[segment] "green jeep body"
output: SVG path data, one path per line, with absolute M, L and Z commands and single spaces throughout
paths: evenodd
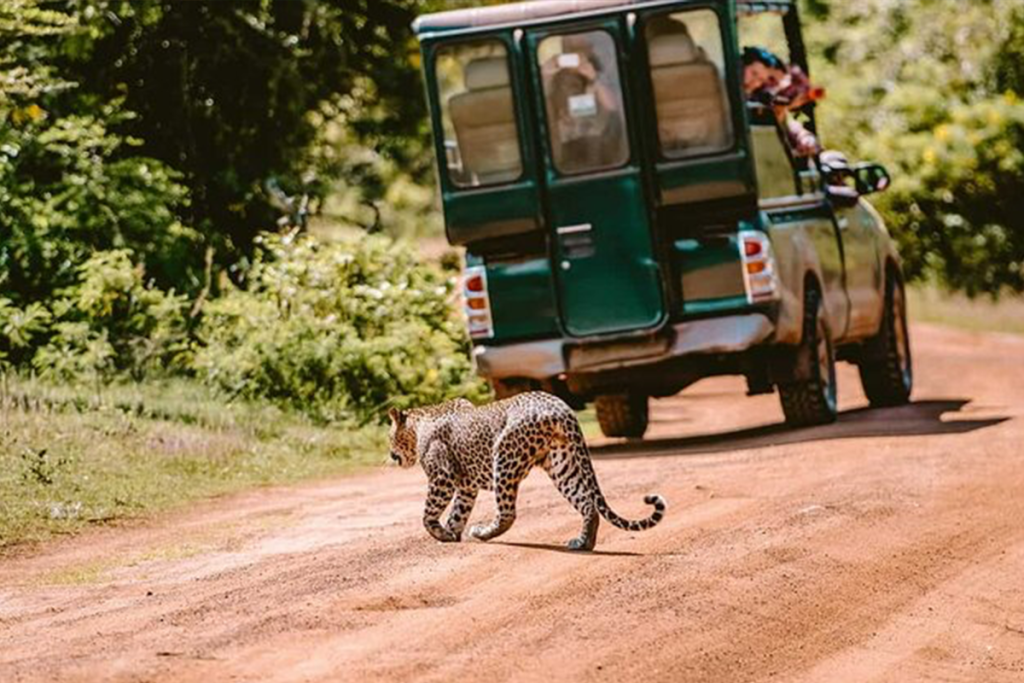
M 744 95 L 738 21 L 770 17 L 794 64 L 808 71 L 795 4 L 736 0 L 537 0 L 424 16 L 415 25 L 421 44 L 448 239 L 466 250 L 465 300 L 477 367 L 502 396 L 537 387 L 556 393 L 577 407 L 596 400 L 601 426 L 608 435 L 641 437 L 647 425 L 647 397 L 670 396 L 705 376 L 728 374 L 746 375 L 751 394 L 780 390 L 787 418 L 796 425 L 835 419 L 835 358 L 859 363 L 869 397 L 876 404 L 900 403 L 909 398 L 911 378 L 899 257 L 878 214 L 862 196 L 887 185 L 884 170 L 869 165 L 852 170 L 858 189 L 831 190 L 823 181 L 820 162 L 796 160 L 772 111 L 748 104 Z M 596 131 L 604 125 L 588 156 L 587 126 Z M 807 125 L 813 129 L 813 108 L 806 109 Z M 679 23 L 685 24 L 689 39 L 679 38 Z

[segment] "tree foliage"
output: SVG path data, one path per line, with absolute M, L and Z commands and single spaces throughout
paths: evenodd
M 52 56 L 60 42 L 77 31 L 75 19 L 64 13 L 41 9 L 35 0 L 5 0 L 0 11 L 0 242 L 0 283 L 4 296 L 16 303 L 44 300 L 74 281 L 76 269 L 96 249 L 130 248 L 165 285 L 188 286 L 196 235 L 180 223 L 179 212 L 187 200 L 185 188 L 178 183 L 179 174 L 163 163 L 137 154 L 138 141 L 110 131 L 131 117 L 116 100 L 78 109 L 63 105 L 77 89 L 55 66 Z
M 247 251 L 257 233 L 272 228 L 281 212 L 277 188 L 287 195 L 308 193 L 321 200 L 340 179 L 365 189 L 369 201 L 384 195 L 379 165 L 336 154 L 326 128 L 343 128 L 373 155 L 394 159 L 406 166 L 421 164 L 423 109 L 419 81 L 409 27 L 423 3 L 412 0 L 288 0 L 193 2 L 166 0 L 83 0 L 71 3 L 87 28 L 71 40 L 63 68 L 83 86 L 77 95 L 103 101 L 120 97 L 135 115 L 118 129 L 142 140 L 141 151 L 180 170 L 192 196 L 185 218 L 216 241 L 225 261 Z

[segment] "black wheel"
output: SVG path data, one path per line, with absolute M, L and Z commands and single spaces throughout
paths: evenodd
M 648 396 L 629 393 L 618 394 L 606 394 L 597 396 L 595 402 L 596 414 L 602 432 L 605 436 L 610 437 L 642 438 L 648 427 Z
M 872 407 L 887 407 L 903 405 L 909 402 L 913 386 L 913 369 L 908 330 L 904 287 L 897 274 L 891 272 L 887 278 L 885 305 L 882 325 L 878 335 L 866 343 L 859 365 L 861 381 L 865 393 Z
M 805 303 L 803 341 L 797 350 L 794 377 L 791 381 L 779 385 L 781 402 L 787 423 L 792 426 L 807 426 L 831 423 L 837 418 L 837 402 L 835 353 L 824 315 L 824 307 L 820 293 L 815 289 L 808 289 Z

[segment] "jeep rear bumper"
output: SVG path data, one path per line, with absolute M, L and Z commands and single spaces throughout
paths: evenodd
M 655 335 L 609 341 L 579 342 L 560 339 L 529 342 L 504 346 L 475 346 L 473 353 L 479 374 L 490 379 L 524 378 L 543 381 L 566 374 L 591 374 L 651 365 L 686 356 L 728 354 L 743 352 L 769 339 L 776 329 L 766 314 L 752 313 L 747 314 L 679 323 Z

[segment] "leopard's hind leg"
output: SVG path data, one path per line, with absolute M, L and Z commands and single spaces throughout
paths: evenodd
M 589 456 L 580 433 L 579 440 L 570 439 L 552 447 L 543 465 L 556 487 L 583 517 L 583 526 L 579 536 L 569 541 L 568 548 L 572 550 L 587 551 L 593 550 L 596 544 L 600 518 L 594 501 L 595 479 L 589 460 Z
M 497 517 L 488 525 L 478 525 L 470 528 L 470 535 L 478 540 L 487 541 L 503 534 L 512 526 L 516 518 L 516 506 L 519 486 L 537 460 L 528 456 L 533 438 L 528 429 L 521 427 L 508 427 L 497 437 L 493 451 L 493 479 L 497 510 Z

